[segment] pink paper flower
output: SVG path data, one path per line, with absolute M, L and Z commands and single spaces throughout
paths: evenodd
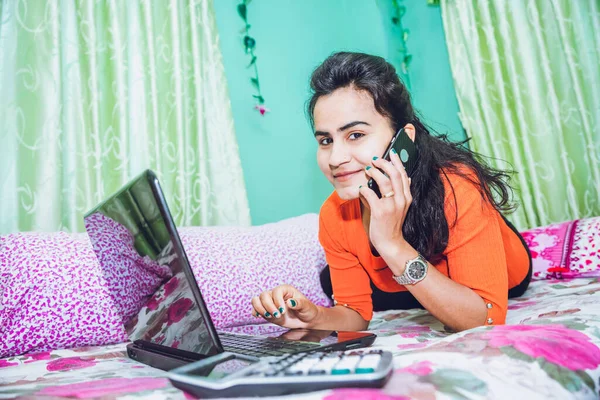
M 265 115 L 266 112 L 270 112 L 271 110 L 267 108 L 263 105 L 259 104 L 256 104 L 254 108 L 259 111 L 261 115 Z
M 66 371 L 70 370 L 81 369 L 89 367 L 96 365 L 96 362 L 92 360 L 89 360 L 78 357 L 69 357 L 65 358 L 61 358 L 51 361 L 46 365 L 46 369 L 51 372 L 56 371 Z
M 567 328 L 561 325 L 514 325 L 510 326 L 500 325 L 483 334 L 483 338 L 489 340 L 488 345 L 495 348 L 511 346 L 523 353 L 535 358 L 541 357 L 552 363 L 574 371 L 590 369 L 596 369 L 600 364 L 600 349 L 593 344 L 587 336 L 578 331 Z

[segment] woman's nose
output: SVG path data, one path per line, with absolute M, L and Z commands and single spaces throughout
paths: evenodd
M 351 157 L 347 147 L 342 144 L 334 144 L 332 147 L 329 159 L 329 163 L 332 167 L 336 167 L 344 163 L 349 161 Z

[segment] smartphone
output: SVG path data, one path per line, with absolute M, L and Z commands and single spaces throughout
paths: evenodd
M 418 159 L 418 153 L 414 143 L 402 127 L 393 137 L 390 142 L 382 157 L 382 158 L 390 162 L 390 153 L 392 149 L 395 149 L 409 177 L 411 176 L 415 169 Z M 370 178 L 368 182 L 368 187 L 374 191 L 380 199 L 382 197 L 378 186 L 374 179 Z

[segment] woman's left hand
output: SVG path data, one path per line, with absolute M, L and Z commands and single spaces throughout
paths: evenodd
M 370 212 L 369 236 L 372 244 L 383 258 L 387 256 L 393 257 L 402 247 L 410 247 L 403 237 L 402 229 L 407 212 L 412 202 L 412 196 L 410 188 L 411 180 L 408 176 L 397 153 L 391 151 L 390 156 L 391 162 L 380 158 L 372 161 L 374 168 L 368 168 L 365 173 L 377 182 L 382 197 L 378 198 L 374 191 L 365 186 L 359 187 L 359 192 L 369 204 Z M 385 174 L 379 170 L 383 170 Z

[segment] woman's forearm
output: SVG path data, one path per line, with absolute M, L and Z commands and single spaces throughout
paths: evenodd
M 452 280 L 440 272 L 429 263 L 427 276 L 421 281 L 414 285 L 406 285 L 406 287 L 425 309 L 447 326 L 457 331 L 465 330 L 485 324 L 487 313 L 485 303 L 481 297 L 471 289 Z M 416 250 L 405 248 L 396 252 L 393 256 L 384 258 L 391 261 L 387 264 L 395 275 L 403 274 L 406 261 L 417 256 Z
M 319 306 L 317 306 L 318 310 L 317 317 L 311 322 L 309 327 L 313 329 L 357 331 L 367 330 L 369 322 L 364 320 L 359 313 L 350 308 L 339 305 L 331 308 Z
M 443 323 L 456 331 L 460 331 L 483 325 L 485 324 L 487 313 L 484 301 L 479 295 L 469 288 L 453 281 L 429 264 L 428 273 L 424 280 L 414 285 L 406 285 L 407 288 L 419 302 L 423 306 L 433 315 Z

